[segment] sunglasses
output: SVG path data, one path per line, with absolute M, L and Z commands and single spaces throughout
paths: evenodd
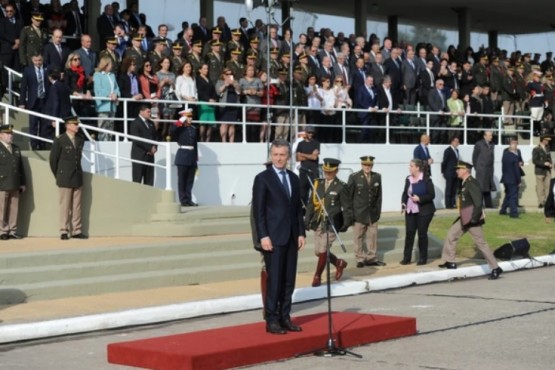
M 72 58 L 73 61 L 80 60 L 80 58 Z

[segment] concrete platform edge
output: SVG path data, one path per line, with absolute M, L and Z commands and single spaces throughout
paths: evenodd
M 8 343 L 20 341 L 33 340 L 59 336 L 148 324 L 198 317 L 216 314 L 227 313 L 261 308 L 261 301 L 259 293 L 240 296 L 145 308 L 141 308 L 116 312 L 52 320 L 0 326 L 0 343 Z M 362 280 L 350 280 L 332 284 L 332 296 L 337 297 L 398 288 L 414 285 L 420 285 L 443 281 L 476 277 L 487 275 L 490 270 L 486 264 L 450 270 L 442 270 L 405 274 Z M 541 267 L 555 264 L 555 254 L 535 258 L 535 260 L 525 259 L 503 262 L 498 265 L 506 272 Z M 318 288 L 301 288 L 296 290 L 293 297 L 295 303 L 326 298 L 326 287 L 322 286 Z

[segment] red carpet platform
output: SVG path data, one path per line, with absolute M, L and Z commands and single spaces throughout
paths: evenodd
M 108 362 L 116 364 L 159 370 L 182 369 L 224 369 L 290 358 L 302 353 L 311 352 L 326 346 L 328 335 L 327 330 L 328 326 L 327 313 L 323 313 L 293 318 L 294 323 L 302 326 L 303 332 L 281 335 L 266 334 L 264 322 L 154 338 L 118 343 L 108 344 Z M 413 335 L 416 333 L 416 318 L 350 313 L 333 312 L 334 337 L 338 346 L 347 348 L 369 343 Z

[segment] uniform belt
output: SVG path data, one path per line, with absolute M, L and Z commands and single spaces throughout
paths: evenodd
M 180 149 L 190 150 L 194 150 L 194 146 L 179 146 Z

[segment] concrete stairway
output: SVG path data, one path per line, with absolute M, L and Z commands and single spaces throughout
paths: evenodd
M 260 254 L 253 250 L 251 235 L 244 234 L 189 238 L 160 243 L 94 248 L 81 248 L 34 253 L 13 253 L 0 255 L 0 264 L 2 271 L 0 282 L 0 289 L 15 289 L 24 294 L 28 301 L 44 300 L 76 296 L 86 296 L 99 294 L 184 285 L 194 285 L 212 282 L 235 280 L 255 277 L 259 275 L 261 264 Z M 380 258 L 389 263 L 396 263 L 401 259 L 404 240 L 404 229 L 395 227 L 381 227 L 379 233 L 379 248 Z M 307 248 L 299 255 L 298 273 L 312 273 L 315 267 L 316 260 L 313 253 L 312 235 L 309 235 Z M 352 232 L 348 232 L 342 235 L 348 253 L 342 253 L 336 242 L 332 251 L 349 262 L 349 271 L 354 274 L 361 270 L 356 269 L 352 249 Z M 430 258 L 437 258 L 441 251 L 441 243 L 431 238 L 429 250 Z M 248 228 L 248 222 L 243 222 L 243 229 Z

